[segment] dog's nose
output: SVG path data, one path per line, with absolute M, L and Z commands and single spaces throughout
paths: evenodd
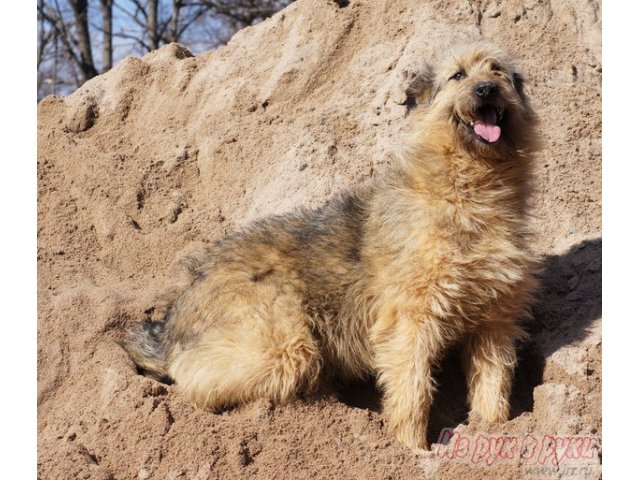
M 475 85 L 475 92 L 479 97 L 484 98 L 490 98 L 496 95 L 497 91 L 497 86 L 492 82 L 482 82 Z

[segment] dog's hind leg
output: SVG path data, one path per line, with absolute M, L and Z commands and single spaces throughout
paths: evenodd
M 199 408 L 216 409 L 261 398 L 269 398 L 281 402 L 288 400 L 300 389 L 313 389 L 319 374 L 321 363 L 318 349 L 300 299 L 294 292 L 281 289 L 273 285 L 258 286 L 254 285 L 231 301 L 227 298 L 220 320 L 203 332 L 195 344 L 178 354 L 171 363 L 168 372 L 189 400 Z

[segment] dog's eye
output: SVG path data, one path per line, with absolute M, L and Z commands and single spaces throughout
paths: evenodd
M 490 66 L 490 70 L 494 72 L 503 72 L 502 68 L 498 65 L 494 63 L 493 62 Z
M 456 81 L 460 80 L 466 76 L 466 73 L 462 70 L 461 70 L 452 75 L 449 80 L 456 80 Z

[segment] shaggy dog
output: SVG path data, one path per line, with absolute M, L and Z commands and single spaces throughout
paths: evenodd
M 507 421 L 509 413 L 509 399 L 516 356 L 514 342 L 525 334 L 516 321 L 526 315 L 535 285 L 535 260 L 528 248 L 527 207 L 533 153 L 537 146 L 536 117 L 523 90 L 523 80 L 508 55 L 484 40 L 458 49 L 435 69 L 424 68 L 407 91 L 416 102 L 406 148 L 393 168 L 378 179 L 333 199 L 325 207 L 266 218 L 211 245 L 202 255 L 187 260 L 189 277 L 168 294 L 163 322 L 145 322 L 125 347 L 138 366 L 152 376 L 172 379 L 183 394 L 197 407 L 215 410 L 264 396 L 282 403 L 301 391 L 313 391 L 321 380 L 361 378 L 373 373 L 383 393 L 383 408 L 391 432 L 408 447 L 425 448 L 427 421 L 434 393 L 434 370 L 448 347 L 461 344 L 471 411 L 490 421 Z

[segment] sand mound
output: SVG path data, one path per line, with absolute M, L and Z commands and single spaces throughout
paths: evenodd
M 175 259 L 253 219 L 300 205 L 319 205 L 337 191 L 379 171 L 390 161 L 406 123 L 405 86 L 419 61 L 430 58 L 455 39 L 480 33 L 513 51 L 528 74 L 532 99 L 542 119 L 546 148 L 540 157 L 536 211 L 537 249 L 546 256 L 546 270 L 531 343 L 523 345 L 515 387 L 513 419 L 503 426 L 459 425 L 458 431 L 545 435 L 601 434 L 600 304 L 601 249 L 600 130 L 600 4 L 592 1 L 548 2 L 393 1 L 385 2 L 300 0 L 266 22 L 239 32 L 225 48 L 195 57 L 179 45 L 170 45 L 141 58 L 128 58 L 111 71 L 92 80 L 68 98 L 50 97 L 40 102 L 38 117 L 38 278 L 39 478 L 421 478 L 425 476 L 443 478 L 520 478 L 523 466 L 510 463 L 486 469 L 411 453 L 386 434 L 373 385 L 357 385 L 328 396 L 297 401 L 285 407 L 260 402 L 217 415 L 191 409 L 172 388 L 139 375 L 116 341 L 127 326 L 154 316 L 155 295 L 170 283 Z M 428 435 L 435 441 L 442 427 L 465 423 L 464 386 L 454 357 L 445 362 Z

